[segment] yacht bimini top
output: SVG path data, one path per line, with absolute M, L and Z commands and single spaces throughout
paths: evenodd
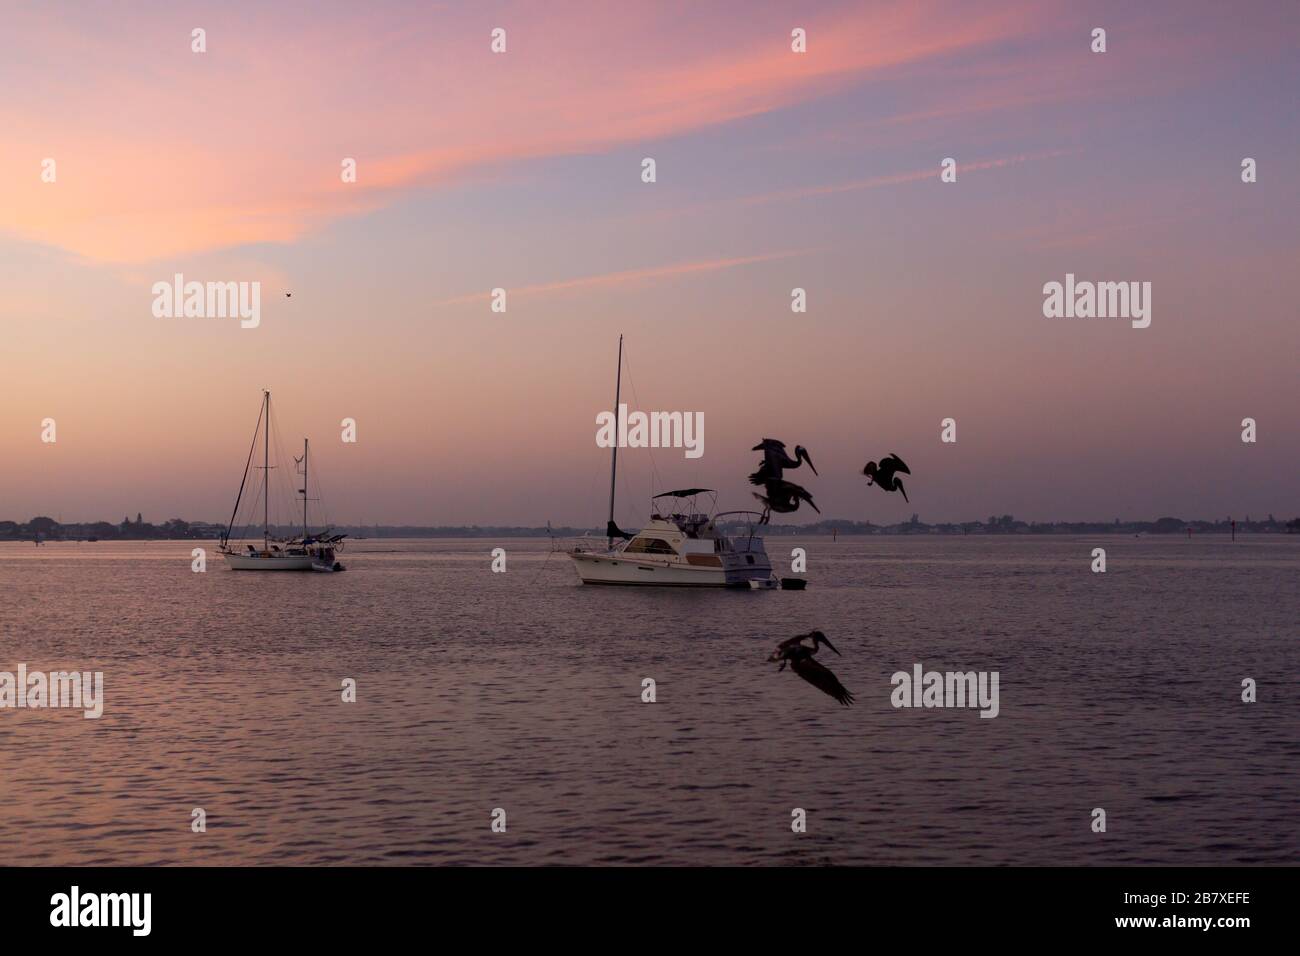
M 665 492 L 652 496 L 652 502 L 665 498 L 689 502 L 683 510 L 674 505 L 667 515 L 660 514 L 657 505 L 651 517 L 652 525 L 655 521 L 671 523 L 689 538 L 713 537 L 712 512 L 716 510 L 716 502 L 717 494 L 715 490 L 703 488 L 690 488 Z M 712 506 L 702 512 L 696 505 L 693 499 L 700 494 L 708 494 L 712 499 Z

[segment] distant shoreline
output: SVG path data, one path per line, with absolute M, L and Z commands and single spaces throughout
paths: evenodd
M 1071 534 L 1160 535 L 1233 534 L 1234 528 L 1230 519 L 1215 521 L 1163 517 L 1153 521 L 1071 522 L 1024 522 L 1005 515 L 981 521 L 927 524 L 918 519 L 889 525 L 834 519 L 804 525 L 770 524 L 763 531 L 764 536 L 811 535 L 869 536 L 874 535 L 1056 535 Z M 136 521 L 63 524 L 44 516 L 26 522 L 0 521 L 0 541 L 23 541 L 218 540 L 225 526 L 173 519 L 156 526 L 137 517 Z M 351 539 L 552 537 L 568 538 L 586 535 L 604 538 L 604 528 L 496 526 L 377 526 L 333 525 L 330 531 L 345 534 Z M 1259 521 L 1246 518 L 1235 522 L 1235 531 L 1246 534 L 1300 534 L 1300 518 L 1279 521 L 1271 515 Z M 300 527 L 272 526 L 271 534 L 279 539 L 301 534 Z M 243 540 L 260 536 L 260 529 L 243 529 Z M 723 524 L 724 530 L 741 531 L 748 526 Z

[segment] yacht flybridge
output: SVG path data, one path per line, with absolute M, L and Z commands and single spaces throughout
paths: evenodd
M 308 521 L 309 483 L 309 442 L 304 440 L 303 457 L 294 459 L 296 475 L 301 477 L 302 533 L 286 538 L 272 537 L 270 524 L 271 474 L 274 467 L 270 465 L 271 425 L 270 391 L 265 391 L 262 406 L 239 492 L 229 525 L 221 537 L 220 549 L 232 570 L 299 571 L 334 572 L 343 571 L 344 567 L 337 559 L 337 552 L 342 550 L 345 534 L 330 534 L 328 530 L 312 533 Z M 262 504 L 262 532 L 260 549 L 251 543 L 231 542 L 231 538 L 248 483 L 249 472 L 255 468 L 252 463 L 259 435 L 262 439 L 263 451 L 262 479 L 258 493 L 253 496 L 253 504 L 259 496 Z
M 599 539 L 581 541 L 566 550 L 583 584 L 716 587 L 775 587 L 777 583 L 761 537 L 755 533 L 761 514 L 744 511 L 717 513 L 717 493 L 711 489 L 691 488 L 666 492 L 653 496 L 651 522 L 634 534 L 621 530 L 613 520 L 619 440 L 616 434 L 612 452 L 609 512 L 604 547 Z M 721 530 L 724 524 L 746 524 L 746 532 L 730 536 Z M 615 410 L 620 400 L 622 341 L 619 337 L 619 370 L 616 379 Z M 707 496 L 708 508 L 698 507 L 701 496 Z

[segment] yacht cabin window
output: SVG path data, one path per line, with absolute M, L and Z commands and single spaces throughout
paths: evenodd
M 657 538 L 637 537 L 631 541 L 625 549 L 625 553 L 677 554 L 676 550 L 666 541 Z

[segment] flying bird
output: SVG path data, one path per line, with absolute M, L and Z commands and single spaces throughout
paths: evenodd
M 291 297 L 292 293 L 290 292 L 286 292 L 285 295 L 287 297 Z
M 754 497 L 764 504 L 764 510 L 759 522 L 764 525 L 769 521 L 771 512 L 790 513 L 798 510 L 801 502 L 805 501 L 819 513 L 810 493 L 800 485 L 784 480 L 784 470 L 798 468 L 806 461 L 813 473 L 818 474 L 806 448 L 796 444 L 793 458 L 787 453 L 785 443 L 777 439 L 765 438 L 751 450 L 763 452 L 764 458 L 758 470 L 748 476 L 750 483 L 764 489 L 764 494 L 754 493 Z
M 905 501 L 910 502 L 901 480 L 896 473 L 912 474 L 906 464 L 896 454 L 892 453 L 878 462 L 869 461 L 863 469 L 863 474 L 867 476 L 869 486 L 874 482 L 885 491 L 890 492 L 897 490 L 903 495 Z
M 841 705 L 850 706 L 854 700 L 853 695 L 845 689 L 833 672 L 815 660 L 814 656 L 823 643 L 839 656 L 842 656 L 822 631 L 815 630 L 805 634 L 799 635 L 781 642 L 769 657 L 767 662 L 780 662 L 779 671 L 783 671 L 788 663 L 798 676 L 837 700 Z
M 769 480 L 764 485 L 765 494 L 753 493 L 754 497 L 764 504 L 764 511 L 759 523 L 766 524 L 772 511 L 780 513 L 791 513 L 798 510 L 801 501 L 805 501 L 820 515 L 820 510 L 816 505 L 810 493 L 800 485 L 783 480 Z
M 751 450 L 764 451 L 764 459 L 758 470 L 749 476 L 749 483 L 760 486 L 770 481 L 782 479 L 784 470 L 798 468 L 805 460 L 815 475 L 818 473 L 806 449 L 800 445 L 796 445 L 794 458 L 790 457 L 785 450 L 785 444 L 778 440 L 765 438 Z

